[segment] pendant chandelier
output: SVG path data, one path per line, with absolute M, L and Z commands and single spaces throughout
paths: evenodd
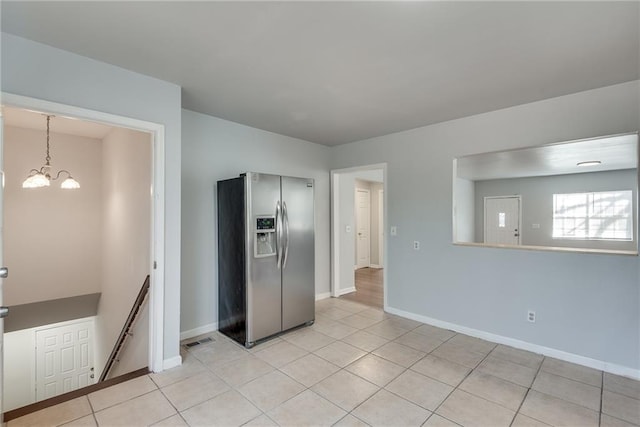
M 46 115 L 47 124 L 46 133 L 46 151 L 45 164 L 39 169 L 32 169 L 22 185 L 23 188 L 33 188 L 48 187 L 52 181 L 59 179 L 61 174 L 65 173 L 68 177 L 61 183 L 60 188 L 65 189 L 76 189 L 80 188 L 80 184 L 72 177 L 70 172 L 66 170 L 62 170 L 58 171 L 55 177 L 51 178 L 51 167 L 50 162 L 51 158 L 50 153 L 50 121 L 51 115 Z

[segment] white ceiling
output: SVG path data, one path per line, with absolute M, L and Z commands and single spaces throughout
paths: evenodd
M 52 116 L 50 123 L 50 133 L 73 135 L 102 140 L 112 128 L 111 126 L 62 116 Z M 4 105 L 2 109 L 4 124 L 8 126 L 12 126 L 43 131 L 43 139 L 46 131 L 46 112 L 41 112 L 10 107 Z
M 638 162 L 638 134 L 634 133 L 539 146 L 516 150 L 480 154 L 462 157 L 456 160 L 456 173 L 458 177 L 474 181 L 507 178 L 529 177 L 605 171 L 637 168 Z M 577 166 L 577 162 L 600 161 L 600 165 L 590 166 Z
M 243 124 L 323 144 L 336 145 L 516 105 L 638 79 L 640 75 L 639 2 L 524 2 L 455 2 L 327 2 L 97 1 L 5 1 L 1 1 L 2 30 L 183 86 L 183 107 Z

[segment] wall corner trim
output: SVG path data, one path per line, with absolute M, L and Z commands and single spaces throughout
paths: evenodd
M 636 369 L 608 362 L 598 360 L 572 353 L 527 342 L 463 326 L 432 318 L 408 312 L 391 307 L 385 307 L 385 311 L 403 317 L 414 320 L 434 326 L 447 329 L 500 344 L 502 344 L 551 357 L 614 374 L 640 380 L 640 369 Z
M 339 296 L 350 293 L 355 292 L 356 290 L 355 286 L 353 287 L 346 288 L 344 289 L 340 289 L 338 290 L 338 294 Z
M 181 365 L 182 363 L 182 357 L 180 356 L 176 356 L 168 359 L 164 359 L 163 364 L 163 370 L 165 370 L 173 368 Z
M 325 292 L 323 293 L 319 293 L 315 295 L 315 299 L 316 301 L 332 297 L 330 292 Z

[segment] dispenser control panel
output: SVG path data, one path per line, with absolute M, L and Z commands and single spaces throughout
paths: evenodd
M 254 258 L 261 258 L 276 255 L 276 237 L 275 216 L 257 216 L 255 219 L 254 242 Z
M 260 217 L 256 218 L 256 230 L 275 230 L 275 218 L 273 217 Z

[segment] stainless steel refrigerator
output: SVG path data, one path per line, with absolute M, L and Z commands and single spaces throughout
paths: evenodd
M 229 180 L 217 181 L 218 252 L 218 330 L 249 348 L 261 340 L 298 326 L 313 323 L 315 315 L 314 246 L 314 180 L 250 172 Z

